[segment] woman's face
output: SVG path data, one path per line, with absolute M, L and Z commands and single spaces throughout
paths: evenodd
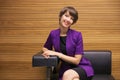
M 75 19 L 70 15 L 68 11 L 64 14 L 63 14 L 60 20 L 60 25 L 65 28 L 69 28 L 73 23 L 73 19 Z

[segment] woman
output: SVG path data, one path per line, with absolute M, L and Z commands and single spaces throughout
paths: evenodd
M 72 29 L 70 29 L 71 25 L 73 25 L 78 19 L 78 12 L 75 10 L 76 9 L 70 6 L 66 7 L 65 7 L 60 11 L 59 18 L 59 28 L 55 30 L 52 30 L 49 35 L 47 40 L 43 48 L 43 56 L 46 56 L 44 57 L 49 58 L 50 55 L 54 55 L 58 56 L 61 62 L 61 64 L 59 72 L 59 80 L 91 80 L 91 79 L 94 74 L 94 72 L 90 62 L 85 58 L 82 56 L 84 55 L 83 50 L 83 43 L 82 36 L 81 32 L 76 31 Z

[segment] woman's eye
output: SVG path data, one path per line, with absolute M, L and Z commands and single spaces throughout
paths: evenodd
M 72 20 L 75 20 L 73 19 L 75 18 L 71 17 Z
M 66 15 L 64 16 L 68 17 L 70 16 Z
M 73 17 L 69 15 L 65 14 L 66 17 L 72 17 L 69 19 L 74 20 L 74 17 Z

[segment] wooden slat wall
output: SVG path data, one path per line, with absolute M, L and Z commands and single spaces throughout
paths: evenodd
M 45 80 L 46 78 L 46 69 L 45 67 L 37 68 L 33 68 L 31 63 L 33 55 L 40 50 L 44 43 L 49 33 L 52 29 L 56 29 L 58 26 L 58 14 L 61 9 L 65 6 L 73 6 L 78 10 L 79 14 L 79 19 L 75 26 L 73 24 L 72 28 L 82 32 L 83 33 L 84 45 L 84 49 L 87 50 L 111 50 L 112 52 L 112 73 L 116 79 L 116 80 L 120 80 L 120 75 L 119 77 L 120 71 L 120 40 L 120 0 L 0 0 L 0 80 Z

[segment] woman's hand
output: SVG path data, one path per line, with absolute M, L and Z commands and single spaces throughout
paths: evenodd
M 50 50 L 46 49 L 48 48 L 43 48 L 43 54 L 42 54 L 45 58 L 49 58 L 51 54 L 52 55 L 56 55 L 57 53 L 57 52 Z

